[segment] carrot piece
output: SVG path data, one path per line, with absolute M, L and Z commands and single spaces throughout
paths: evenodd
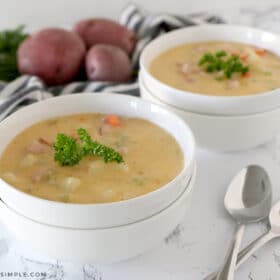
M 249 78 L 251 75 L 251 73 L 249 72 L 247 72 L 242 75 L 244 78 Z
M 121 125 L 121 121 L 119 117 L 115 115 L 109 115 L 105 118 L 105 122 L 110 125 L 113 126 L 115 126 L 116 127 Z
M 84 122 L 86 119 L 86 117 L 81 117 L 78 119 L 82 122 Z
M 264 56 L 266 54 L 266 50 L 261 48 L 257 48 L 259 49 L 255 49 L 256 54 L 260 56 Z

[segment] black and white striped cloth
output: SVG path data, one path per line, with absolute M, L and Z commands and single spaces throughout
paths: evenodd
M 22 107 L 37 101 L 45 99 L 54 96 L 82 92 L 114 92 L 139 96 L 137 77 L 128 83 L 120 84 L 109 82 L 91 82 L 87 81 L 73 82 L 66 85 L 47 88 L 39 77 L 32 76 L 22 76 L 10 83 L 0 82 L 0 121 L 13 112 Z M 165 13 L 155 14 L 142 13 L 141 9 L 130 3 L 122 12 L 120 18 L 120 23 L 132 30 L 137 34 L 138 40 L 135 50 L 132 56 L 132 63 L 134 72 L 137 73 L 139 56 L 144 47 L 153 39 L 168 31 L 183 27 L 209 23 L 223 23 L 222 18 L 206 13 L 201 13 L 185 15 L 174 15 Z

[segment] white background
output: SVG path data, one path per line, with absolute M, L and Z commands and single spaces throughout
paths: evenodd
M 82 18 L 95 16 L 110 17 L 117 19 L 121 11 L 130 1 L 126 0 L 0 0 L 0 28 L 8 28 L 13 27 L 19 24 L 25 24 L 28 28 L 33 30 L 45 26 L 57 26 L 70 27 L 73 23 Z M 179 0 L 139 0 L 133 2 L 151 12 L 166 12 L 186 14 L 192 12 L 210 11 L 225 15 L 226 18 L 235 18 L 235 14 L 239 12 L 241 6 L 245 11 L 248 7 L 251 9 L 262 10 L 267 7 L 272 7 L 275 5 L 280 4 L 279 0 L 260 1 L 256 0 Z

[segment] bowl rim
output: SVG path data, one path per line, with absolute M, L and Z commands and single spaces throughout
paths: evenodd
M 7 122 L 15 118 L 22 113 L 30 111 L 35 106 L 40 106 L 43 102 L 47 105 L 49 103 L 56 102 L 57 99 L 67 99 L 91 96 L 93 98 L 102 98 L 110 100 L 114 98 L 130 101 L 136 101 L 143 104 L 145 106 L 151 106 L 155 107 L 164 114 L 171 117 L 188 131 L 189 137 L 188 145 L 191 149 L 191 154 L 186 155 L 181 147 L 180 147 L 184 156 L 183 162 L 183 166 L 179 173 L 171 180 L 162 186 L 148 193 L 125 200 L 101 203 L 67 203 L 59 201 L 50 200 L 29 194 L 13 186 L 0 177 L 0 183 L 14 193 L 20 196 L 35 200 L 44 204 L 48 204 L 51 206 L 62 206 L 67 208 L 71 207 L 80 208 L 85 208 L 92 207 L 101 209 L 106 207 L 115 206 L 131 205 L 148 197 L 155 196 L 163 190 L 169 188 L 170 188 L 184 177 L 189 169 L 192 168 L 190 177 L 194 174 L 193 165 L 195 165 L 196 142 L 193 133 L 188 124 L 182 120 L 179 116 L 155 103 L 144 100 L 142 98 L 124 94 L 106 92 L 102 92 L 102 94 L 90 92 L 85 92 L 81 93 L 77 93 L 69 95 L 64 95 L 48 98 L 31 104 L 15 112 L 0 122 L 0 132 L 3 125 L 4 127 Z M 165 129 L 160 127 L 169 133 L 175 139 L 179 146 L 181 146 L 173 135 Z M 160 126 L 151 120 L 139 117 L 149 121 L 158 126 Z M 0 154 L 0 157 L 7 146 L 16 135 L 9 142 Z M 36 121 L 21 131 L 25 130 L 33 124 L 38 123 Z M 0 195 L 1 200 L 8 205 L 10 204 L 3 200 Z M 40 120 L 42 121 L 47 120 L 47 118 Z M 71 113 L 75 115 L 79 113 Z
M 233 24 L 208 24 L 206 25 L 199 25 L 181 28 L 176 30 L 171 31 L 160 36 L 148 43 L 145 47 L 140 56 L 139 62 L 140 68 L 142 72 L 142 76 L 144 80 L 148 77 L 148 79 L 154 83 L 158 88 L 162 88 L 162 91 L 167 92 L 171 91 L 179 97 L 184 99 L 184 96 L 189 98 L 193 98 L 202 102 L 218 102 L 245 101 L 250 103 L 250 101 L 259 99 L 260 100 L 272 96 L 280 95 L 280 87 L 275 89 L 254 94 L 249 95 L 233 96 L 218 96 L 210 95 L 202 93 L 197 93 L 185 90 L 181 90 L 177 88 L 171 86 L 161 81 L 152 75 L 148 69 L 148 65 L 144 62 L 146 54 L 153 46 L 155 44 L 161 41 L 165 38 L 171 37 L 177 34 L 188 32 L 204 30 L 212 30 L 223 31 L 225 30 L 229 32 L 233 29 L 243 31 L 248 31 L 264 35 L 265 34 L 273 37 L 280 41 L 280 35 L 272 32 L 253 27 L 243 25 Z M 210 40 L 194 41 L 192 42 L 206 42 Z M 277 54 L 280 58 L 280 43 L 279 46 L 279 54 Z M 265 49 L 270 50 L 268 45 Z M 226 40 L 229 42 L 236 42 L 234 41 Z M 176 45 L 179 46 L 184 43 L 181 43 Z M 173 47 L 169 47 L 165 51 L 170 49 Z M 243 43 L 248 44 L 247 42 L 243 42 Z M 227 114 L 230 115 L 236 115 L 234 114 Z M 175 103 L 171 105 L 175 106 Z M 218 112 L 216 115 L 220 115 Z M 181 107 L 180 107 L 182 109 L 186 109 Z
M 143 78 L 140 73 L 139 78 L 139 83 L 152 98 L 157 100 L 164 105 L 168 106 L 183 113 L 185 112 L 189 114 L 197 115 L 202 116 L 206 118 L 215 118 L 232 119 L 232 118 L 236 119 L 253 118 L 257 116 L 261 116 L 266 114 L 268 113 L 272 113 L 280 110 L 280 103 L 279 106 L 272 109 L 261 112 L 245 114 L 235 115 L 221 115 L 223 114 L 216 115 L 214 114 L 197 112 L 188 110 L 184 108 L 180 108 L 176 105 L 170 104 L 162 100 L 154 94 L 151 90 L 152 89 L 148 89 Z M 160 106 L 162 106 L 161 105 L 155 102 L 151 101 L 149 102 L 151 102 Z
M 162 100 L 153 94 L 153 92 L 149 89 L 147 87 L 144 81 L 142 80 L 140 75 L 139 81 L 141 85 L 145 90 L 152 98 L 157 100 L 164 105 L 168 106 L 183 113 L 185 112 L 189 114 L 202 116 L 205 118 L 213 118 L 218 119 L 216 118 L 223 119 L 235 119 L 235 120 L 247 118 L 251 118 L 260 117 L 269 113 L 273 113 L 280 110 L 280 105 L 277 107 L 270 110 L 267 110 L 263 112 L 235 115 L 221 115 L 209 114 L 191 111 L 188 110 L 183 108 L 179 108 L 178 106 L 171 104 L 168 103 Z M 161 106 L 161 104 L 151 101 L 149 102 L 151 102 L 160 106 Z

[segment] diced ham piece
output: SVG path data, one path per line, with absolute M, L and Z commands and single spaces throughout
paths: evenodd
M 49 149 L 49 145 L 47 145 L 38 139 L 36 140 L 35 140 L 27 147 L 27 151 L 34 154 L 39 154 L 47 152 Z
M 39 138 L 38 140 L 41 144 L 46 145 L 50 147 L 52 147 L 52 142 L 47 139 L 43 138 Z
M 207 51 L 207 48 L 206 47 L 202 45 L 198 45 L 196 48 L 196 51 L 200 53 L 203 53 Z
M 242 54 L 241 56 L 240 54 L 240 59 L 243 61 L 247 61 L 249 56 L 248 54 Z
M 36 183 L 36 182 L 40 182 L 47 178 L 49 174 L 49 168 L 45 167 L 41 167 L 39 168 L 32 174 L 31 179 L 32 181 Z
M 118 151 L 123 155 L 126 155 L 128 152 L 128 147 L 124 146 L 123 146 L 119 148 L 118 147 Z
M 185 77 L 185 81 L 190 84 L 194 83 L 195 81 L 193 78 L 189 77 Z
M 104 124 L 101 125 L 98 129 L 98 133 L 100 136 L 104 136 L 103 135 L 108 133 L 112 131 L 112 127 L 109 125 L 104 123 Z
M 240 86 L 240 82 L 237 80 L 230 80 L 229 82 L 228 80 L 227 86 L 228 84 L 228 88 L 233 89 L 239 88 Z

